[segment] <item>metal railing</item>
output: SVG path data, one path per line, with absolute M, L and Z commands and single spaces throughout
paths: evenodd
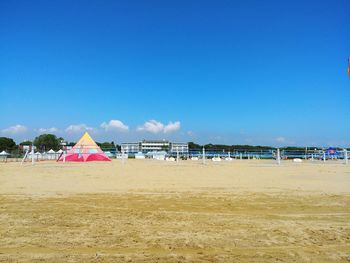
M 240 159 L 273 159 L 277 160 L 279 156 L 281 160 L 299 159 L 306 160 L 318 161 L 339 160 L 343 160 L 347 163 L 350 158 L 349 149 L 338 149 L 331 153 L 327 149 L 299 150 L 289 150 L 281 148 L 278 156 L 278 150 L 274 148 L 260 150 L 244 149 L 232 149 L 232 151 L 227 151 L 220 149 L 211 149 L 201 148 L 199 149 L 191 149 L 187 152 L 166 152 L 166 157 L 179 157 L 182 159 L 186 159 L 195 157 L 198 158 L 203 158 L 203 152 L 206 159 L 218 158 L 227 159 L 225 158 Z M 5 156 L 0 156 L 0 162 L 12 162 L 10 161 L 19 162 L 23 159 L 26 152 L 18 148 L 5 151 L 10 154 Z M 122 155 L 130 158 L 134 158 L 136 153 L 122 152 L 116 148 L 100 148 L 110 158 L 117 158 Z M 53 160 L 57 160 L 61 154 L 59 153 L 52 154 L 39 152 L 34 153 L 34 161 Z M 141 152 L 147 157 L 151 157 L 151 155 L 147 156 L 147 152 Z M 28 159 L 31 159 L 31 153 L 29 153 Z

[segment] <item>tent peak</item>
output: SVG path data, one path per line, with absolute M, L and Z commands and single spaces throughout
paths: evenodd
M 111 161 L 108 157 L 95 142 L 88 133 L 89 132 L 85 132 L 84 134 L 72 148 L 73 149 L 69 150 L 65 158 L 65 161 L 70 162 L 68 161 L 76 162 L 97 161 Z M 61 156 L 58 161 L 62 161 L 63 160 L 63 156 Z

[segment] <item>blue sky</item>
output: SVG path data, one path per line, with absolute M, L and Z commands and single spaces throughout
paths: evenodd
M 77 140 L 85 129 L 89 130 L 97 140 L 131 141 L 146 138 L 168 139 L 204 143 L 290 145 L 350 146 L 350 78 L 347 74 L 347 58 L 350 54 L 350 2 L 346 0 L 310 1 L 136 1 L 0 1 L 0 96 L 1 100 L 0 135 L 11 137 L 19 141 L 32 138 L 43 132 L 52 132 L 70 140 Z

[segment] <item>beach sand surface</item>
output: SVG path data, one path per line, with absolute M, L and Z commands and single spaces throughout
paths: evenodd
M 215 163 L 208 160 L 205 165 L 198 161 L 169 162 L 150 160 L 128 160 L 123 164 L 120 159 L 111 162 L 76 163 L 38 162 L 33 166 L 28 163 L 0 163 L 0 262 L 279 262 L 350 262 L 350 167 L 340 161 L 295 163 L 286 160 L 279 166 L 270 160 L 237 160 Z

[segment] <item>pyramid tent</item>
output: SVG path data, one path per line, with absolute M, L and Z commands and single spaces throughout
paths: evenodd
M 85 132 L 85 133 L 71 150 L 68 151 L 65 157 L 62 154 L 58 160 L 58 161 L 62 161 L 65 159 L 66 162 L 77 162 L 98 161 L 111 161 L 101 149 L 95 142 L 87 132 Z

